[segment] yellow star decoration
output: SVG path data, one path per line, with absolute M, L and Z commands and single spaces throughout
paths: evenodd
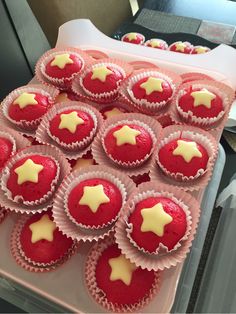
M 129 33 L 126 37 L 127 37 L 129 41 L 136 40 L 137 36 L 137 34 L 133 32 Z
M 176 49 L 174 50 L 184 52 L 185 48 L 186 48 L 186 44 L 182 42 L 177 42 L 175 45 Z
M 208 50 L 208 48 L 206 47 L 199 46 L 201 47 L 198 47 L 195 49 L 197 53 L 197 54 L 201 54 L 207 52 Z
M 116 145 L 119 146 L 124 145 L 122 144 L 127 144 L 136 145 L 136 136 L 140 135 L 141 133 L 141 132 L 132 128 L 127 125 L 125 125 L 120 129 L 114 132 L 113 135 L 116 139 Z
M 149 77 L 148 80 L 140 85 L 141 88 L 145 89 L 146 95 L 150 95 L 152 92 L 156 91 L 161 92 L 163 91 L 162 84 L 165 81 L 161 79 L 153 77 Z
M 191 162 L 192 158 L 195 157 L 202 157 L 202 154 L 197 147 L 197 144 L 194 142 L 189 142 L 182 140 L 178 140 L 177 142 L 178 146 L 176 148 L 173 152 L 173 155 L 178 156 L 182 156 L 187 163 Z
M 37 100 L 35 100 L 35 96 L 36 96 L 35 94 L 27 93 L 28 92 L 23 92 L 19 97 L 14 100 L 13 104 L 16 105 L 18 104 L 21 109 L 23 109 L 29 105 L 33 105 L 38 104 Z
M 47 214 L 45 214 L 39 220 L 34 223 L 32 223 L 29 227 L 32 232 L 31 241 L 33 243 L 35 243 L 41 240 L 46 240 L 52 242 L 53 240 L 53 235 L 54 231 L 56 228 L 56 224 L 51 220 Z
M 71 133 L 75 133 L 78 125 L 84 124 L 84 120 L 79 117 L 78 116 L 76 111 L 73 111 L 73 112 L 65 114 L 61 114 L 60 117 L 61 123 L 60 121 L 59 128 L 60 129 L 66 129 Z
M 130 262 L 122 253 L 121 255 L 115 258 L 111 258 L 108 262 L 111 268 L 110 280 L 113 281 L 119 280 L 124 281 L 122 282 L 128 286 L 129 285 L 130 285 L 132 279 L 132 275 L 133 273 L 137 268 L 135 264 Z
M 60 68 L 60 69 L 64 69 L 64 67 L 68 64 L 73 64 L 73 60 L 70 58 L 70 54 L 64 53 L 66 54 L 60 54 L 55 56 L 53 60 L 50 64 L 52 66 L 56 66 Z
M 38 183 L 38 177 L 39 173 L 43 170 L 44 167 L 42 165 L 34 163 L 29 157 L 21 166 L 20 166 L 15 169 L 14 171 L 18 176 L 17 184 L 20 185 L 26 182 Z
M 150 208 L 145 208 L 141 210 L 141 213 L 143 220 L 141 227 L 141 231 L 144 232 L 152 232 L 156 234 L 157 236 L 162 237 L 164 234 L 164 229 L 165 225 L 169 224 L 173 219 L 170 215 L 165 212 L 161 203 L 159 203 Z
M 55 102 L 58 103 L 58 102 L 62 102 L 70 100 L 67 96 L 67 93 L 60 93 L 56 98 Z
M 117 108 L 112 108 L 114 109 L 104 112 L 104 116 L 105 114 L 106 118 L 110 118 L 111 117 L 116 116 L 123 113 L 122 111 L 121 111 Z
M 92 74 L 93 72 L 91 79 L 93 80 L 98 79 L 102 82 L 105 82 L 106 81 L 106 77 L 111 74 L 114 73 L 105 66 L 100 66 L 102 67 L 97 67 L 92 70 Z
M 83 195 L 79 202 L 79 205 L 86 205 L 90 208 L 93 213 L 96 213 L 98 209 L 101 204 L 109 203 L 110 201 L 109 197 L 105 194 L 103 187 L 103 185 L 99 184 L 100 185 L 92 186 L 85 186 L 83 191 Z
M 93 165 L 93 159 L 90 159 L 80 158 L 76 161 L 75 165 L 74 165 L 72 170 L 75 171 L 73 170 L 77 170 L 87 166 Z
M 210 92 L 206 89 L 205 88 L 200 91 L 196 91 L 191 93 L 191 95 L 194 99 L 194 107 L 198 107 L 198 106 L 202 105 L 209 109 L 211 108 L 211 101 L 216 98 L 216 95 Z
M 160 43 L 161 45 L 160 41 L 156 40 L 154 40 L 150 41 L 150 43 L 151 47 L 156 48 L 156 47 L 160 47 L 161 46 Z

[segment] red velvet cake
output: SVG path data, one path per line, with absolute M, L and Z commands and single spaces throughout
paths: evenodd
M 168 44 L 163 40 L 154 38 L 152 39 L 151 39 L 145 42 L 145 46 L 154 48 L 163 50 L 167 50 L 168 48 Z
M 2 169 L 8 159 L 11 157 L 12 153 L 14 153 L 16 149 L 15 143 L 14 139 L 8 136 L 7 136 L 0 132 L 0 170 Z
M 134 32 L 129 32 L 131 33 L 128 33 L 122 36 L 121 41 L 122 41 L 134 44 L 143 44 L 145 40 L 145 38 L 142 34 Z
M 190 54 L 192 52 L 193 48 L 193 47 L 189 42 L 185 42 L 179 41 L 173 43 L 169 46 L 169 50 L 172 51 L 186 54 Z

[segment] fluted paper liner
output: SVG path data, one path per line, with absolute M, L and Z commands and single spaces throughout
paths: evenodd
M 11 252 L 17 264 L 26 270 L 33 272 L 40 272 L 38 273 L 46 272 L 54 270 L 63 264 L 68 260 L 75 254 L 78 249 L 78 243 L 76 240 L 72 245 L 72 246 L 63 257 L 51 263 L 37 263 L 26 257 L 21 247 L 20 242 L 20 236 L 22 229 L 27 221 L 31 216 L 27 215 L 23 215 L 23 216 L 19 218 L 14 227 L 11 234 L 10 242 L 10 246 Z
M 134 112 L 137 111 L 136 108 L 132 108 L 128 105 L 125 103 L 121 101 L 118 100 L 113 102 L 105 104 L 94 104 L 93 106 L 99 110 L 102 115 L 103 115 L 104 119 L 108 119 L 104 116 L 104 112 L 106 112 L 106 109 L 112 107 L 119 109 L 123 109 L 126 111 L 121 113 L 121 114 L 124 113 Z
M 157 162 L 153 163 L 150 175 L 152 180 L 158 180 L 164 183 L 173 185 L 178 187 L 186 191 L 191 191 L 198 190 L 206 186 L 210 180 L 217 155 L 218 151 L 218 145 L 214 137 L 207 132 L 196 127 L 189 126 L 183 125 L 182 126 L 176 125 L 171 126 L 167 127 L 163 130 L 162 136 L 157 146 L 155 153 L 155 157 Z M 179 173 L 175 174 L 170 173 L 160 162 L 158 158 L 158 150 L 173 139 L 186 138 L 195 141 L 200 144 L 205 148 L 207 152 L 209 157 L 206 170 L 200 169 L 195 177 L 186 177 Z
M 151 289 L 148 294 L 143 297 L 140 301 L 133 304 L 129 304 L 123 305 L 115 304 L 111 302 L 107 299 L 105 294 L 98 286 L 96 280 L 96 270 L 97 262 L 105 249 L 114 244 L 114 237 L 110 237 L 96 243 L 90 250 L 87 257 L 85 267 L 85 281 L 89 292 L 96 302 L 102 306 L 110 312 L 116 313 L 119 312 L 136 312 L 142 308 L 146 305 L 150 303 L 150 302 L 155 296 L 158 292 L 160 288 L 161 282 L 161 272 L 159 271 L 155 272 L 155 279 Z
M 12 146 L 16 148 L 13 151 L 14 154 L 16 151 L 24 148 L 31 145 L 31 142 L 26 138 L 17 132 L 13 129 L 4 126 L 0 126 L 0 132 L 0 136 L 2 136 L 1 134 L 7 134 L 10 138 L 14 139 L 14 143 L 16 143 Z
M 189 124 L 200 127 L 207 130 L 215 129 L 219 129 L 223 128 L 228 118 L 229 111 L 231 107 L 234 97 L 234 90 L 230 87 L 220 82 L 212 80 L 201 80 L 199 81 L 195 81 L 182 84 L 179 88 L 174 97 L 172 101 L 171 110 L 170 114 L 173 119 L 176 123 L 182 123 Z M 194 115 L 191 111 L 185 112 L 182 110 L 178 104 L 178 101 L 181 96 L 185 94 L 184 90 L 189 88 L 191 86 L 194 88 L 206 88 L 210 91 L 217 94 L 221 97 L 223 104 L 223 111 L 221 111 L 217 117 L 207 118 L 201 118 Z
M 157 121 L 152 118 L 142 114 L 136 113 L 125 113 L 118 116 L 112 117 L 104 122 L 104 124 L 100 131 L 95 138 L 92 144 L 92 153 L 96 162 L 102 165 L 107 165 L 112 168 L 126 173 L 127 175 L 134 176 L 148 172 L 149 172 L 153 159 L 151 155 L 146 161 L 141 164 L 142 161 L 138 161 L 131 164 L 131 168 L 126 166 L 128 165 L 122 166 L 122 161 L 120 165 L 109 158 L 105 152 L 102 146 L 102 140 L 108 129 L 112 126 L 117 124 L 128 123 L 137 123 L 138 121 L 144 125 L 145 125 L 145 129 L 149 130 L 150 129 L 155 137 L 155 141 L 153 143 L 153 150 L 155 149 L 156 143 L 160 136 L 162 129 L 161 125 Z
M 36 63 L 35 71 L 36 77 L 39 81 L 43 83 L 43 84 L 56 86 L 58 88 L 64 90 L 64 89 L 68 89 L 71 85 L 71 83 L 76 74 L 81 73 L 85 66 L 85 64 L 91 63 L 92 59 L 86 52 L 85 52 L 78 48 L 72 47 L 66 47 L 62 48 L 54 48 L 45 52 Z M 61 79 L 51 77 L 45 73 L 45 68 L 48 62 L 53 59 L 53 57 L 59 54 L 59 53 L 63 54 L 64 53 L 70 53 L 75 55 L 81 59 L 82 65 L 80 71 L 72 74 L 71 77 L 63 78 L 59 78 Z
M 118 245 L 124 255 L 134 263 L 142 268 L 146 268 L 149 270 L 161 270 L 175 266 L 186 258 L 187 254 L 190 250 L 194 236 L 196 232 L 200 214 L 200 207 L 197 201 L 191 195 L 176 187 L 164 184 L 160 181 L 151 181 L 140 185 L 137 189 L 131 196 L 121 214 L 120 219 L 116 222 L 115 229 L 115 238 Z M 137 193 L 144 193 L 148 191 L 152 191 L 155 192 L 172 194 L 174 198 L 178 200 L 183 204 L 185 204 L 190 212 L 191 218 L 191 227 L 187 238 L 181 242 L 181 246 L 174 250 L 165 253 L 154 255 L 156 254 L 149 254 L 145 253 L 132 244 L 127 235 L 127 223 L 133 204 L 133 198 L 139 194 Z
M 8 212 L 6 209 L 0 207 L 0 225 L 2 223 L 6 216 Z
M 70 172 L 71 168 L 68 162 L 64 156 L 58 149 L 49 145 L 34 145 L 36 146 L 31 146 L 21 150 L 15 155 L 6 163 L 4 171 L 0 175 L 0 179 L 2 187 L 6 186 L 6 182 L 8 177 L 9 171 L 15 163 L 16 161 L 29 155 L 38 154 L 45 156 L 48 156 L 56 160 L 60 167 L 60 171 L 55 189 L 56 190 L 61 183 L 65 176 Z M 0 205 L 3 207 L 12 211 L 18 212 L 22 214 L 27 213 L 25 214 L 30 214 L 39 213 L 46 210 L 52 206 L 53 198 L 53 193 L 51 193 L 51 197 L 44 203 L 36 205 L 26 205 L 22 203 L 17 203 L 10 199 L 8 194 L 1 187 L 0 192 Z
M 99 229 L 90 229 L 82 228 L 73 222 L 69 216 L 68 216 L 64 206 L 65 202 L 65 195 L 68 189 L 74 180 L 81 177 L 84 178 L 90 176 L 90 174 L 94 174 L 94 177 L 98 177 L 105 178 L 109 175 L 114 177 L 118 179 L 125 188 L 127 195 L 127 199 L 135 187 L 134 183 L 126 175 L 108 167 L 104 166 L 98 166 L 92 165 L 72 172 L 71 174 L 66 177 L 55 195 L 53 209 L 52 208 L 54 220 L 59 229 L 65 234 L 73 239 L 92 242 L 90 241 L 101 239 L 111 234 L 112 231 L 114 231 L 114 224 L 108 225 L 103 228 Z
M 1 113 L 0 118 L 0 124 L 12 128 L 17 131 L 23 134 L 29 135 L 33 135 L 36 129 L 42 118 L 41 117 L 32 121 L 20 120 L 22 121 L 16 121 L 10 118 L 8 112 L 9 107 L 14 101 L 14 100 L 24 92 L 38 93 L 48 97 L 50 103 L 52 106 L 56 98 L 59 94 L 59 92 L 56 88 L 39 84 L 31 84 L 33 85 L 28 85 L 20 87 L 14 90 L 2 101 L 2 105 L 0 108 Z
M 85 154 L 90 150 L 93 138 L 97 132 L 98 132 L 102 125 L 103 121 L 102 115 L 96 109 L 91 106 L 81 102 L 77 101 L 69 101 L 65 102 L 62 102 L 55 105 L 51 108 L 43 118 L 36 132 L 36 139 L 39 143 L 48 144 L 52 145 L 56 147 L 69 159 L 76 159 L 83 156 Z M 50 121 L 58 114 L 65 111 L 70 109 L 75 110 L 80 110 L 90 114 L 94 122 L 94 129 L 90 133 L 83 141 L 75 142 L 71 144 L 66 144 L 61 143 L 59 139 L 51 134 L 49 128 Z
M 118 93 L 120 86 L 118 83 L 117 88 L 112 91 L 103 93 L 95 94 L 87 90 L 83 87 L 83 80 L 84 76 L 92 70 L 92 68 L 99 66 L 104 66 L 102 65 L 109 66 L 114 67 L 114 68 L 119 70 L 123 75 L 124 79 L 129 76 L 133 69 L 132 68 L 129 64 L 125 62 L 118 59 L 115 59 L 110 58 L 106 59 L 101 59 L 93 62 L 88 65 L 81 74 L 75 76 L 72 83 L 72 88 L 73 92 L 83 99 L 87 99 L 98 103 L 109 103 L 117 99 L 119 95 L 118 94 Z

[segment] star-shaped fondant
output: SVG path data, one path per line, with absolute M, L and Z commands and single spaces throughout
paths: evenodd
M 136 40 L 137 38 L 137 34 L 133 32 L 129 33 L 126 37 L 127 37 L 129 41 Z
M 161 92 L 163 91 L 162 84 L 165 81 L 162 79 L 153 77 L 149 77 L 148 80 L 140 85 L 141 88 L 145 89 L 146 95 L 149 95 L 153 92 L 158 91 L 156 92 Z
M 105 118 L 109 118 L 115 116 L 116 116 L 123 113 L 122 111 L 117 108 L 112 108 L 114 109 L 104 112 L 104 115 L 107 117 Z
M 150 43 L 151 47 L 156 48 L 156 47 L 160 47 L 161 46 L 161 42 L 158 40 L 151 40 Z
M 65 114 L 61 114 L 60 116 L 60 120 L 59 129 L 67 129 L 69 132 L 74 133 L 76 132 L 76 129 L 78 125 L 84 124 L 84 120 L 78 116 L 77 112 L 75 111 L 73 111 L 73 112 Z
M 60 68 L 60 69 L 64 69 L 64 67 L 68 64 L 73 64 L 73 60 L 70 58 L 70 54 L 64 53 L 66 54 L 60 54 L 55 56 L 53 60 L 50 64 L 52 66 L 56 66 Z
M 20 185 L 26 182 L 38 183 L 38 177 L 39 173 L 43 170 L 44 167 L 42 165 L 35 163 L 29 158 L 20 166 L 15 169 L 14 172 L 18 175 L 18 179 L 17 181 L 18 185 Z
M 201 47 L 198 47 L 194 50 L 198 53 L 196 54 L 201 54 L 207 52 L 208 50 L 208 48 L 206 47 L 199 46 Z
M 136 145 L 136 137 L 141 134 L 141 132 L 128 126 L 129 125 L 124 125 L 122 128 L 114 132 L 113 135 L 116 139 L 116 145 L 119 146 L 124 145 L 122 144 L 127 144 Z
M 187 163 L 191 162 L 192 158 L 197 157 L 202 157 L 202 153 L 199 150 L 196 143 L 194 142 L 190 142 L 182 140 L 178 140 L 177 143 L 178 145 L 173 152 L 173 155 L 178 156 L 182 156 Z
M 98 79 L 102 82 L 105 82 L 106 81 L 106 77 L 111 74 L 114 73 L 105 66 L 101 66 L 99 67 L 95 67 L 92 71 L 93 75 L 92 73 L 91 79 L 93 80 Z
M 79 205 L 86 205 L 90 208 L 93 213 L 96 213 L 98 209 L 101 204 L 109 203 L 110 201 L 109 197 L 105 194 L 104 190 L 103 185 L 99 184 L 100 185 L 92 186 L 85 186 L 83 191 L 83 195 L 79 202 Z
M 108 261 L 111 268 L 110 280 L 112 281 L 119 280 L 123 281 L 124 284 L 129 285 L 130 285 L 132 279 L 132 275 L 133 273 L 136 269 L 137 268 L 135 264 L 130 262 L 122 253 L 121 255 L 115 258 L 112 258 Z
M 14 100 L 13 104 L 15 105 L 19 105 L 20 108 L 23 109 L 29 105 L 33 105 L 38 104 L 37 100 L 35 98 L 36 95 L 32 93 L 23 92 L 23 93 Z
M 56 224 L 49 218 L 48 214 L 45 214 L 37 221 L 31 224 L 29 227 L 32 232 L 31 241 L 33 243 L 35 243 L 41 240 L 46 240 L 52 242 L 53 240 L 53 235 L 54 231 L 56 228 Z
M 80 169 L 87 166 L 92 165 L 93 165 L 94 161 L 95 160 L 91 159 L 79 158 L 76 162 L 74 166 L 73 167 L 73 171 L 79 169 Z
M 141 231 L 144 232 L 152 232 L 156 234 L 157 236 L 162 237 L 164 234 L 164 228 L 167 224 L 171 223 L 173 219 L 170 215 L 165 212 L 161 203 L 159 203 L 150 208 L 142 208 L 141 213 L 143 220 L 141 227 Z
M 198 107 L 198 106 L 202 105 L 209 109 L 211 108 L 211 101 L 216 98 L 216 95 L 210 92 L 206 89 L 205 88 L 199 91 L 192 92 L 191 95 L 194 99 L 194 107 Z
M 175 45 L 175 50 L 178 51 L 184 52 L 185 48 L 186 48 L 186 44 L 182 42 L 177 42 Z

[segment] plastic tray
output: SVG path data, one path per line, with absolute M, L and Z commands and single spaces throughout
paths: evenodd
M 101 50 L 110 56 L 124 59 L 130 61 L 143 60 L 172 69 L 179 73 L 196 71 L 206 73 L 236 88 L 236 73 L 232 68 L 232 64 L 236 63 L 236 52 L 233 48 L 223 45 L 218 47 L 205 55 L 193 56 L 188 56 L 169 52 L 141 47 L 123 43 L 110 39 L 100 32 L 87 20 L 75 20 L 65 24 L 60 28 L 57 46 L 78 46 L 83 49 Z M 97 305 L 87 293 L 86 287 L 84 285 L 83 270 L 85 258 L 89 245 L 82 245 L 80 252 L 64 265 L 56 271 L 45 274 L 36 274 L 25 271 L 17 266 L 9 251 L 9 236 L 16 217 L 11 216 L 0 227 L 0 248 L 1 252 L 6 252 L 0 259 L 0 274 L 18 284 L 45 298 L 73 312 L 104 312 L 103 308 Z M 164 271 L 161 289 L 159 293 L 151 303 L 142 310 L 146 312 L 154 313 L 158 312 L 165 313 L 170 312 L 175 297 L 176 289 L 183 265 L 179 264 L 178 266 Z M 205 198 L 202 204 L 204 208 L 200 226 L 202 225 L 202 231 L 206 232 L 216 194 L 224 164 L 224 155 L 223 150 L 220 150 L 213 177 L 209 186 Z M 187 289 L 191 289 L 201 252 L 202 247 L 204 240 L 200 232 L 196 241 L 197 246 L 201 241 L 201 245 L 192 248 L 191 253 L 186 263 L 185 272 L 182 272 L 187 281 L 184 280 L 179 289 L 183 289 L 186 281 L 186 289 L 181 292 L 182 297 L 186 295 L 183 305 L 188 301 Z M 198 200 L 202 201 L 204 191 L 195 194 Z M 204 212 L 208 218 L 204 224 Z M 180 307 L 177 303 L 176 309 L 178 312 Z M 186 308 L 183 306 L 181 311 L 185 312 Z M 226 57 L 221 59 L 223 53 Z M 10 283 L 10 290 L 12 286 Z

